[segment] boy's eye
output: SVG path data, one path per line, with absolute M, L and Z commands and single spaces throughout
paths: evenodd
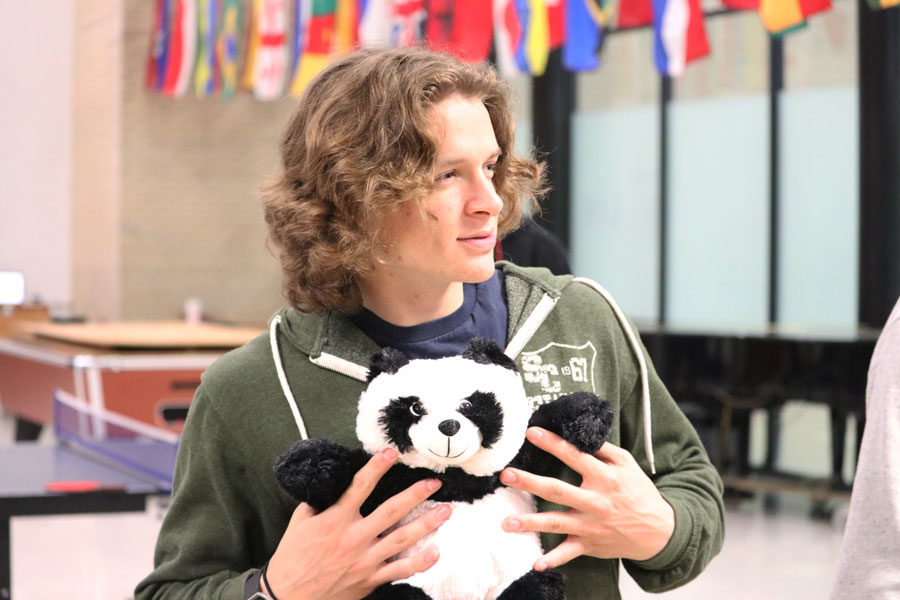
M 438 181 L 445 181 L 451 179 L 456 175 L 456 171 L 455 170 L 451 170 L 440 174 L 437 178 Z

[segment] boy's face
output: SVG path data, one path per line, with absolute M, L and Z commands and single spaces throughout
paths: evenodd
M 407 280 L 439 285 L 458 282 L 476 283 L 490 279 L 494 270 L 493 252 L 497 237 L 497 220 L 503 204 L 493 185 L 494 166 L 501 155 L 488 112 L 480 100 L 453 95 L 437 104 L 431 109 L 439 144 L 434 174 L 436 189 L 424 203 L 424 213 L 414 202 L 409 202 L 388 219 L 387 225 L 392 245 L 388 261 L 391 268 L 409 276 Z

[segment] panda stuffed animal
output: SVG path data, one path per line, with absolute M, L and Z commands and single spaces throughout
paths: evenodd
M 606 402 L 589 393 L 581 392 L 562 396 L 532 412 L 514 362 L 491 340 L 476 337 L 461 356 L 411 360 L 399 350 L 386 348 L 372 357 L 367 388 L 359 398 L 356 434 L 364 449 L 351 449 L 321 438 L 298 441 L 275 462 L 276 479 L 297 500 L 320 512 L 337 502 L 357 472 L 373 454 L 391 447 L 399 453 L 398 462 L 388 470 L 360 510 L 368 516 L 379 504 L 421 479 L 438 478 L 443 482 L 440 489 L 397 524 L 406 524 L 439 503 L 451 503 L 453 513 L 444 524 L 401 555 L 405 556 L 433 546 L 439 550 L 440 560 L 424 572 L 377 588 L 368 599 L 500 600 L 515 599 L 555 600 L 564 598 L 564 580 L 556 570 L 534 571 L 532 566 L 543 553 L 538 534 L 531 532 L 506 532 L 500 524 L 508 516 L 536 511 L 534 496 L 500 484 L 499 473 L 508 465 L 545 476 L 559 471 L 561 462 L 526 441 L 525 432 L 528 426 L 539 426 L 557 434 L 585 452 L 595 453 L 607 438 L 613 418 Z

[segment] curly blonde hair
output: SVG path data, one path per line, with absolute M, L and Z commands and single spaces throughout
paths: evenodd
M 382 235 L 384 217 L 408 201 L 422 202 L 434 188 L 433 169 L 439 145 L 429 118 L 430 108 L 451 95 L 480 99 L 488 111 L 502 155 L 495 166 L 494 186 L 503 203 L 498 226 L 501 235 L 518 227 L 525 202 L 533 206 L 542 190 L 543 165 L 513 155 L 514 126 L 507 87 L 487 65 L 468 65 L 453 57 L 419 48 L 397 49 L 361 49 L 334 62 L 310 83 L 289 123 L 281 144 L 282 172 L 276 181 L 263 190 L 262 198 L 270 242 L 276 247 L 282 269 L 284 293 L 292 306 L 300 311 L 317 312 L 330 309 L 350 315 L 363 307 L 359 284 L 390 241 Z

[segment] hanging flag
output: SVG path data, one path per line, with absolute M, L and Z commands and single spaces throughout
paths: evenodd
M 278 98 L 282 92 L 287 68 L 286 43 L 287 8 L 285 0 L 255 0 L 261 3 L 257 21 L 258 41 L 254 62 L 253 85 L 253 93 L 258 100 L 272 100 Z
M 358 46 L 359 42 L 358 30 L 360 9 L 359 6 L 359 0 L 338 0 L 336 9 L 334 38 L 332 44 L 332 56 L 338 56 L 343 55 L 351 51 Z
M 198 24 L 198 35 L 197 57 L 194 69 L 194 92 L 199 97 L 209 97 L 215 92 L 214 77 L 214 70 L 215 56 L 214 51 L 216 23 L 216 4 L 214 0 L 197 0 Z
M 366 0 L 361 10 L 358 32 L 360 44 L 364 46 L 386 46 L 390 43 L 391 29 L 391 0 Z
M 154 23 L 145 77 L 145 86 L 148 90 L 161 91 L 164 87 L 165 82 L 170 30 L 170 0 L 156 0 L 154 8 Z
M 549 49 L 553 50 L 561 47 L 565 37 L 565 10 L 566 4 L 565 0 L 545 0 L 548 18 L 549 36 Z
M 232 98 L 237 88 L 239 56 L 239 47 L 241 15 L 241 5 L 240 0 L 223 0 L 221 20 L 222 25 L 216 45 L 216 52 L 217 62 L 221 76 L 221 83 L 220 87 L 223 98 L 227 99 Z
M 524 53 L 529 72 L 536 76 L 541 76 L 545 72 L 549 54 L 550 38 L 550 31 L 547 5 L 544 0 L 528 0 L 527 23 L 525 27 L 524 42 Z
M 174 9 L 171 18 L 171 30 L 167 54 L 167 64 L 165 70 L 165 80 L 162 90 L 164 94 L 178 97 L 184 95 L 189 83 L 194 62 L 196 49 L 196 9 L 195 0 L 174 0 Z
M 868 4 L 870 8 L 875 10 L 887 8 L 894 6 L 900 5 L 900 0 L 868 0 Z
M 709 48 L 703 21 L 703 14 L 698 0 L 653 0 L 654 22 L 654 50 L 656 66 L 661 73 L 670 76 L 677 76 L 682 74 L 687 63 L 708 53 Z
M 435 51 L 453 53 L 454 21 L 454 0 L 429 0 L 426 5 L 426 16 L 425 35 L 429 48 Z
M 493 0 L 494 43 L 497 66 L 501 74 L 505 77 L 509 78 L 523 73 L 516 60 L 516 50 L 519 46 L 522 35 L 522 27 L 516 7 L 516 0 Z
M 611 20 L 612 4 L 610 0 L 605 0 L 605 6 L 601 6 L 594 0 L 566 0 L 565 13 L 565 24 L 566 36 L 563 42 L 562 51 L 562 61 L 565 68 L 574 71 L 581 71 L 592 70 L 599 66 L 598 56 L 603 37 L 603 32 Z
M 300 61 L 299 68 L 291 85 L 291 94 L 300 95 L 312 79 L 327 66 L 330 57 L 335 29 L 337 0 L 312 0 L 310 16 L 306 24 L 306 37 L 302 56 Z
M 294 92 L 294 87 L 297 80 L 300 68 L 300 64 L 302 60 L 303 48 L 306 32 L 306 26 L 308 22 L 311 11 L 311 0 L 296 0 L 293 7 L 292 16 L 291 39 L 289 49 L 290 59 L 289 63 L 290 83 L 290 88 L 292 95 Z
M 453 0 L 453 30 L 452 43 L 453 53 L 462 60 L 468 62 L 481 62 L 487 60 L 491 50 L 494 18 L 491 2 L 484 0 Z
M 722 4 L 727 8 L 734 10 L 758 10 L 760 0 L 722 0 Z
M 759 0 L 759 13 L 764 26 L 773 35 L 783 35 L 805 26 L 807 17 L 831 8 L 831 0 Z
M 251 0 L 247 13 L 245 31 L 244 57 L 242 62 L 241 73 L 242 73 L 239 84 L 240 89 L 248 91 L 252 91 L 254 86 L 254 74 L 256 66 L 256 59 L 259 46 L 259 39 L 258 24 L 262 7 L 262 0 Z
M 618 11 L 617 29 L 645 26 L 653 23 L 653 7 L 652 0 L 620 0 Z
M 487 60 L 490 51 L 494 33 L 494 13 L 496 6 L 482 0 L 430 0 L 425 3 L 426 15 L 425 35 L 429 48 L 436 51 L 449 53 L 467 62 L 481 62 Z
M 421 44 L 424 39 L 426 14 L 423 0 L 392 0 L 391 7 L 390 47 L 413 47 Z

